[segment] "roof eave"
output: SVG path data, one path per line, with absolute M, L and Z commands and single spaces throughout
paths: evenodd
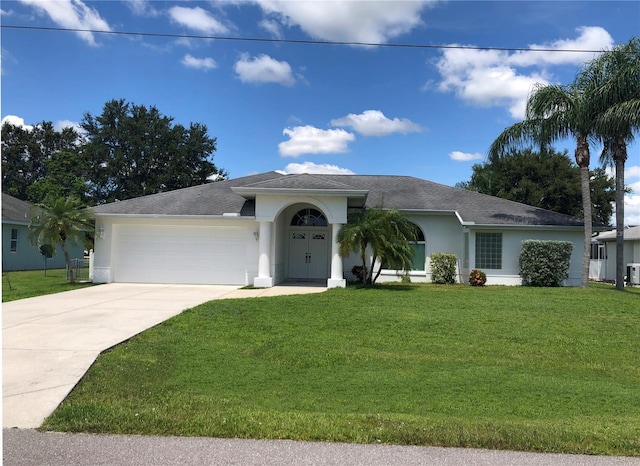
M 140 219 L 138 218 L 149 219 L 178 219 L 182 220 L 187 219 L 198 219 L 209 220 L 213 219 L 236 220 L 255 220 L 255 216 L 243 216 L 235 212 L 230 213 L 207 215 L 202 214 L 196 215 L 161 214 L 133 214 L 111 213 L 95 213 L 96 218 L 132 218 Z

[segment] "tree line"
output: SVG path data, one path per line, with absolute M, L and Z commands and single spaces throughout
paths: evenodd
M 172 118 L 164 115 L 154 106 L 138 105 L 121 100 L 111 100 L 104 105 L 101 114 L 95 116 L 88 112 L 84 114 L 79 131 L 69 126 L 57 131 L 51 122 L 44 121 L 29 129 L 6 122 L 2 126 L 2 191 L 20 199 L 37 204 L 52 199 L 72 197 L 87 207 L 191 186 L 228 177 L 226 171 L 217 167 L 213 161 L 217 138 L 209 136 L 207 127 L 199 123 L 190 123 L 188 127 L 175 123 Z

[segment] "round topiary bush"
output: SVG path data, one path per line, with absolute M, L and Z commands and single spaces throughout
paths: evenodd
M 475 269 L 470 272 L 469 277 L 469 284 L 472 286 L 484 286 L 486 283 L 487 278 L 485 273 L 481 270 L 477 269 Z

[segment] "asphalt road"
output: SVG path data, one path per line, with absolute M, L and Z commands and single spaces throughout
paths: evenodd
M 202 438 L 152 437 L 142 436 L 42 433 L 29 429 L 3 429 L 3 462 L 5 466 L 33 465 L 44 466 L 92 466 L 97 465 L 122 466 L 138 465 L 168 466 L 201 465 L 284 466 L 291 465 L 392 466 L 431 465 L 552 466 L 601 466 L 640 465 L 640 458 L 606 457 L 596 456 L 547 454 L 453 448 L 301 442 Z

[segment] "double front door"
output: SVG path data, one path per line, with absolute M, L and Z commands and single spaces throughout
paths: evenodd
M 315 228 L 306 230 L 291 230 L 289 233 L 289 278 L 300 279 L 323 279 L 328 277 L 329 239 L 328 229 L 323 228 Z

